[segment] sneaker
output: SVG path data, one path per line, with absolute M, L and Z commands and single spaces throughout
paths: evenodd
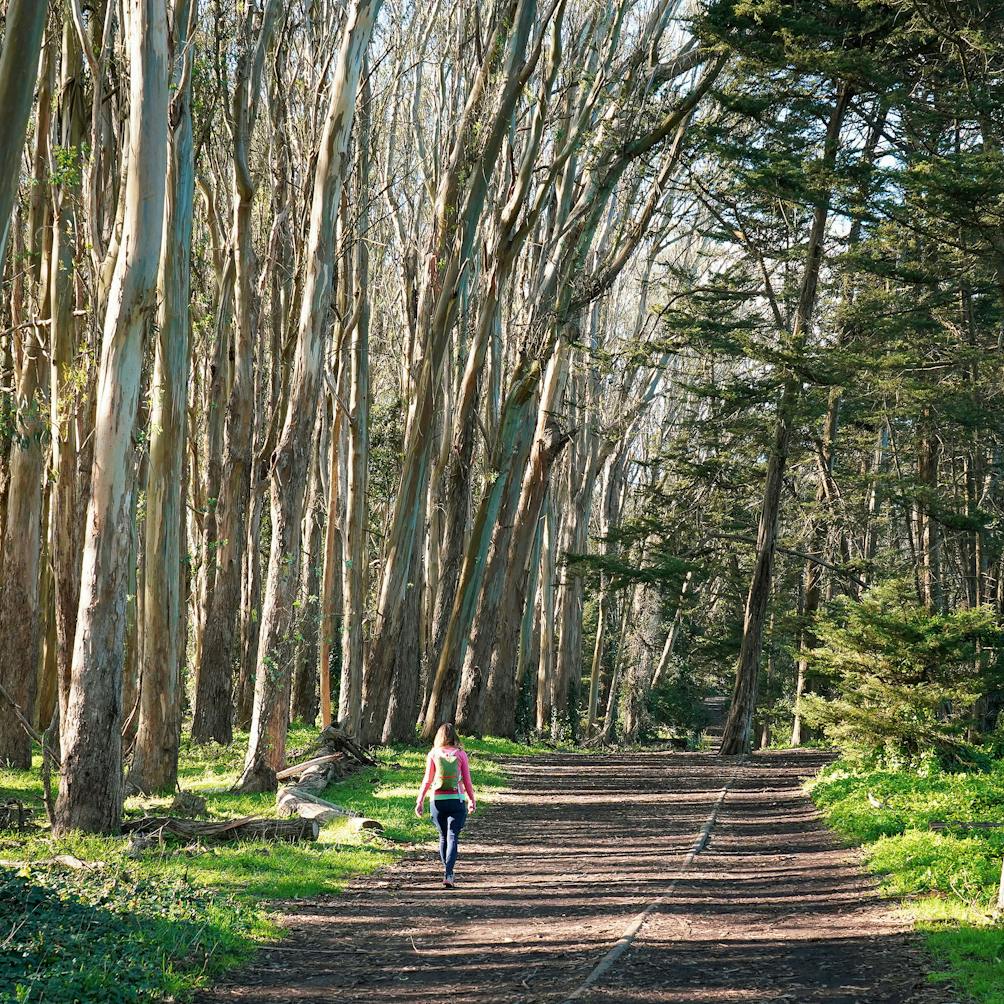
M 450 889 L 454 889 L 454 881 L 452 876 L 445 877 L 443 882 L 444 888 Z

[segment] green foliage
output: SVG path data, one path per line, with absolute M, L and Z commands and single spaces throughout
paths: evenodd
M 964 822 L 987 821 L 1004 822 L 1004 760 L 996 761 L 986 772 L 945 772 L 930 757 L 922 770 L 866 768 L 855 760 L 842 760 L 823 770 L 809 786 L 813 799 L 823 812 L 827 823 L 851 844 L 863 846 L 869 870 L 880 876 L 883 893 L 909 898 L 910 908 L 941 970 L 931 978 L 950 981 L 981 1004 L 1004 1004 L 1004 929 L 993 917 L 1004 848 L 1004 830 L 953 828 L 937 832 L 928 829 L 932 821 Z
M 161 1000 L 164 993 L 183 992 L 188 982 L 182 970 L 195 969 L 209 976 L 247 956 L 253 940 L 274 933 L 270 924 L 232 898 L 192 887 L 182 880 L 145 879 L 140 868 L 120 866 L 91 875 L 30 865 L 19 872 L 0 870 L 0 928 L 10 932 L 0 948 L 0 1002 L 38 1002 L 42 1004 L 99 1000 L 108 1004 Z
M 821 728 L 827 739 L 846 753 L 913 761 L 932 751 L 947 762 L 970 762 L 974 759 L 962 737 L 976 700 L 982 693 L 1001 638 L 990 608 L 960 609 L 948 614 L 931 613 L 919 604 L 906 583 L 894 582 L 869 589 L 858 602 L 842 596 L 815 625 L 820 644 L 810 655 L 815 671 L 831 683 L 835 696 L 806 695 L 802 708 L 808 724 Z
M 648 697 L 646 718 L 654 725 L 661 726 L 687 733 L 697 733 L 707 724 L 703 700 L 708 695 L 708 689 L 688 665 L 677 663 L 670 667 L 657 687 L 653 688 Z

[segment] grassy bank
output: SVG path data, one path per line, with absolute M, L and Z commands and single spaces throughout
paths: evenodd
M 850 843 L 863 847 L 869 869 L 881 878 L 883 892 L 904 899 L 937 964 L 936 979 L 949 981 L 981 1004 L 1004 1004 L 1004 922 L 993 917 L 1004 854 L 1004 829 L 930 831 L 931 820 L 1004 822 L 1004 760 L 985 773 L 946 774 L 934 767 L 926 771 L 865 769 L 841 760 L 824 770 L 811 785 L 811 794 L 831 827 Z
M 177 843 L 129 854 L 126 839 L 81 836 L 53 839 L 44 829 L 29 837 L 0 832 L 0 1004 L 63 1004 L 75 1001 L 119 1004 L 185 997 L 249 955 L 255 946 L 280 934 L 273 915 L 281 901 L 339 892 L 354 877 L 372 872 L 434 836 L 430 821 L 414 817 L 414 799 L 424 765 L 425 749 L 395 746 L 377 751 L 378 764 L 328 788 L 324 797 L 384 823 L 382 837 L 357 834 L 341 821 L 325 825 L 316 844 L 249 842 L 183 847 Z M 245 737 L 229 748 L 184 746 L 181 757 L 180 786 L 207 798 L 210 819 L 251 814 L 274 815 L 273 795 L 236 795 L 229 793 L 243 760 Z M 505 772 L 494 756 L 537 752 L 533 747 L 493 739 L 467 742 L 480 801 L 487 803 L 505 782 Z M 0 801 L 17 798 L 31 804 L 38 820 L 44 819 L 37 768 L 30 772 L 0 771 Z M 129 798 L 127 815 L 166 809 L 170 798 Z M 306 748 L 316 735 L 314 728 L 291 731 L 290 749 Z M 50 861 L 58 855 L 72 855 L 86 865 L 78 868 Z

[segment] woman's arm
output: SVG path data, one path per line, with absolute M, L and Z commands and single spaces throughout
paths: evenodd
M 415 809 L 416 815 L 421 816 L 423 811 L 425 796 L 433 780 L 434 774 L 434 765 L 431 750 L 427 757 L 425 774 L 417 797 Z
M 463 786 L 469 798 L 469 810 L 472 814 L 476 808 L 476 800 L 471 779 L 468 758 L 466 752 L 461 752 L 459 759 L 460 763 Z

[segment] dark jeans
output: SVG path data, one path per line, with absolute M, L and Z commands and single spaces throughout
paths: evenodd
M 458 851 L 458 836 L 466 821 L 468 810 L 466 798 L 431 799 L 431 815 L 440 833 L 439 852 L 444 868 L 446 877 L 452 877 Z

